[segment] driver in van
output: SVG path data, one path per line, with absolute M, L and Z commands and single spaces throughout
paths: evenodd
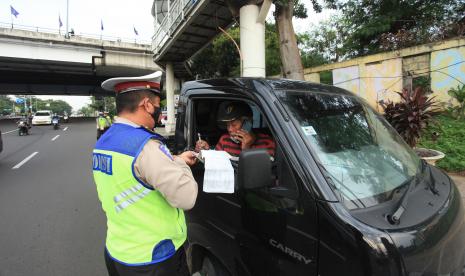
M 249 149 L 266 149 L 271 156 L 274 156 L 276 146 L 274 140 L 268 134 L 260 133 L 255 133 L 252 129 L 252 111 L 248 104 L 241 102 L 222 102 L 219 107 L 217 120 L 221 123 L 225 123 L 228 133 L 221 136 L 214 149 L 228 152 L 231 156 L 239 156 L 242 150 Z M 195 151 L 206 150 L 210 149 L 210 145 L 204 140 L 199 139 L 196 143 Z

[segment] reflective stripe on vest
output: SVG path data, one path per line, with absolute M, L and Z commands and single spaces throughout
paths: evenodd
M 144 129 L 116 123 L 98 140 L 93 153 L 93 172 L 99 198 L 106 215 L 108 228 L 106 242 L 106 247 L 109 254 L 114 260 L 127 265 L 143 265 L 160 262 L 172 256 L 176 251 L 186 240 L 186 225 L 183 211 L 172 207 L 159 192 L 136 178 L 134 171 L 134 162 L 146 142 L 151 139 L 161 139 L 161 137 Z

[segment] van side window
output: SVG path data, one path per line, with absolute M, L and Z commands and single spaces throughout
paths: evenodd
M 194 106 L 194 116 L 192 138 L 192 145 L 188 146 L 195 149 L 195 143 L 200 139 L 206 141 L 210 149 L 223 150 L 234 156 L 238 156 L 242 150 L 242 146 L 240 139 L 236 139 L 237 132 L 244 131 L 252 137 L 253 143 L 249 148 L 264 148 L 268 150 L 271 155 L 274 155 L 275 147 L 275 143 L 270 131 L 266 124 L 263 116 L 257 106 L 253 103 L 234 99 L 213 99 L 197 99 L 193 100 Z M 220 118 L 232 110 L 233 114 L 235 110 L 240 110 L 239 114 L 245 114 L 237 119 L 249 118 L 242 122 L 242 129 L 239 125 L 236 130 L 227 127 L 231 124 L 232 119 Z M 232 109 L 227 111 L 225 109 Z

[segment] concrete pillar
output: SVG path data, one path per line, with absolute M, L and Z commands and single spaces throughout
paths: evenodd
M 168 121 L 165 126 L 165 131 L 169 134 L 174 132 L 175 130 L 175 124 L 174 103 L 174 88 L 175 90 L 174 84 L 175 86 L 174 71 L 173 65 L 170 61 L 166 65 L 166 91 L 167 107 L 167 111 Z
M 246 5 L 240 8 L 240 46 L 243 58 L 243 77 L 266 77 L 265 56 L 265 24 L 259 20 L 260 7 L 256 5 L 252 4 L 250 5 Z

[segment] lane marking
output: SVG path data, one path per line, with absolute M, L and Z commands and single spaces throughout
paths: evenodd
M 12 168 L 13 169 L 18 169 L 32 158 L 36 155 L 38 154 L 38 152 L 34 152 L 19 163 Z
M 14 130 L 8 131 L 0 134 L 3 134 L 1 135 L 7 134 L 18 130 L 16 129 Z
M 69 128 L 67 127 L 66 127 L 62 130 L 65 131 Z
M 51 139 L 51 141 L 55 141 L 60 135 L 56 135 L 55 137 Z

